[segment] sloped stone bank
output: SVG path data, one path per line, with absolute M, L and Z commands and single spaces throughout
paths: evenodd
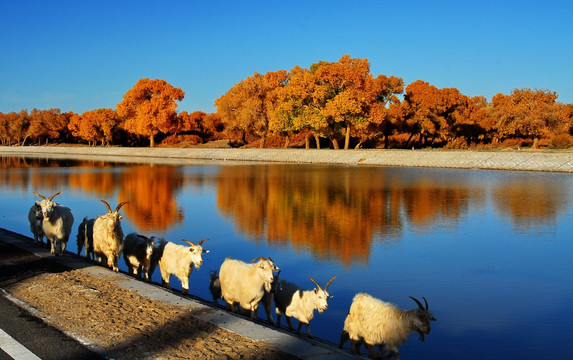
M 253 161 L 300 163 L 311 163 L 413 167 L 509 170 L 565 172 L 573 172 L 573 151 L 551 151 L 547 150 L 535 151 L 528 150 L 482 151 L 458 150 L 391 150 L 369 149 L 354 150 L 306 149 L 250 149 L 194 148 L 134 148 L 112 147 L 19 146 L 6 147 L 1 145 L 0 150 L 1 155 L 41 156 L 48 158 L 95 159 L 119 162 L 129 162 L 133 161 L 144 162 L 185 164 L 197 160 Z

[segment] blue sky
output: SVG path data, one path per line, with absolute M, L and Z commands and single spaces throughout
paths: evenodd
M 337 61 L 345 53 L 355 58 L 369 58 L 372 73 L 399 76 L 407 84 L 420 79 L 438 87 L 455 87 L 468 96 L 484 95 L 489 99 L 498 92 L 508 94 L 515 88 L 547 89 L 558 93 L 560 102 L 573 103 L 573 37 L 573 1 L 415 1 L 337 1 L 178 1 L 174 0 L 56 1 L 1 0 L 0 8 L 0 112 L 53 108 L 80 113 L 101 108 L 115 108 L 127 91 L 141 78 L 163 79 L 186 92 L 177 110 L 215 112 L 214 101 L 236 83 L 253 74 L 292 68 L 296 65 L 307 67 L 320 60 Z

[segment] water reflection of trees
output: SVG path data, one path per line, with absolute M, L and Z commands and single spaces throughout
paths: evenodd
M 454 183 L 444 184 L 437 183 L 433 181 L 424 180 L 403 189 L 400 194 L 407 219 L 411 223 L 418 229 L 425 229 L 430 227 L 437 222 L 452 224 L 456 224 L 463 215 L 467 214 L 471 202 L 475 203 L 484 201 L 485 195 L 485 189 L 472 188 Z
M 139 229 L 148 231 L 155 230 L 164 230 L 174 224 L 182 221 L 183 217 L 183 213 L 179 208 L 176 199 L 176 192 L 182 187 L 183 179 L 180 173 L 180 168 L 169 166 L 152 166 L 146 165 L 127 168 L 122 174 L 122 178 L 120 184 L 118 198 L 122 201 L 129 201 L 129 205 L 123 208 L 126 215 L 136 224 Z
M 537 226 L 554 224 L 559 214 L 564 212 L 568 208 L 570 196 L 568 194 L 567 183 L 559 180 L 535 177 L 533 178 L 511 179 L 494 187 L 493 194 L 493 199 L 494 207 L 501 216 L 508 217 L 514 226 L 526 230 Z
M 430 181 L 401 185 L 399 175 L 379 169 L 348 167 L 310 168 L 298 166 L 270 166 L 223 167 L 219 178 L 217 203 L 222 212 L 233 219 L 237 227 L 251 237 L 279 243 L 289 242 L 298 247 L 309 247 L 315 256 L 339 258 L 343 263 L 367 261 L 374 238 L 390 243 L 400 237 L 405 221 L 425 225 L 448 218 L 448 222 L 456 221 L 463 214 L 467 212 L 470 199 L 477 197 L 475 192 L 485 190 L 472 190 L 462 186 L 438 186 Z
M 279 244 L 293 244 L 296 248 L 309 249 L 314 256 L 340 259 L 342 263 L 367 262 L 374 240 L 388 245 L 398 240 L 407 224 L 419 231 L 427 231 L 437 224 L 453 226 L 468 213 L 470 207 L 485 206 L 487 188 L 491 188 L 493 207 L 500 216 L 509 217 L 514 225 L 523 228 L 554 223 L 558 215 L 569 208 L 568 182 L 547 176 L 518 176 L 506 181 L 483 184 L 473 183 L 462 176 L 459 180 L 450 173 L 443 176 L 411 176 L 412 172 L 388 171 L 382 168 L 284 165 L 245 165 L 221 166 L 219 172 L 190 171 L 180 167 L 144 165 L 136 166 L 116 165 L 99 161 L 62 161 L 8 157 L 0 157 L 0 184 L 6 188 L 29 190 L 48 189 L 53 192 L 68 188 L 74 189 L 112 202 L 129 200 L 129 205 L 122 208 L 122 213 L 142 231 L 161 231 L 183 221 L 184 214 L 177 201 L 177 195 L 185 183 L 196 187 L 217 186 L 217 205 L 224 215 L 233 219 L 237 229 L 252 238 Z M 60 172 L 49 171 L 50 176 L 46 176 L 46 167 L 68 169 Z
M 100 161 L 88 160 L 54 160 L 14 157 L 0 157 L 0 169 L 8 169 L 12 171 L 0 171 L 0 181 L 4 186 L 17 187 L 27 190 L 28 185 L 34 190 L 43 188 L 58 191 L 62 189 L 75 189 L 84 193 L 95 194 L 97 198 L 106 200 L 115 208 L 114 201 L 129 201 L 129 206 L 122 207 L 122 211 L 140 230 L 165 230 L 176 223 L 181 222 L 183 218 L 183 211 L 179 209 L 175 195 L 182 187 L 184 180 L 179 167 L 146 165 L 134 166 L 121 165 L 121 171 L 115 171 L 117 165 Z M 65 168 L 72 171 L 50 172 L 50 176 L 46 176 L 45 168 Z M 104 206 L 99 204 L 101 212 L 105 212 Z M 110 199 L 117 192 L 117 199 Z M 77 217 L 84 217 L 81 213 Z

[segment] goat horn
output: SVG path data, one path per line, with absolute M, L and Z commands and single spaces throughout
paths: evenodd
M 199 243 L 199 245 L 201 245 L 206 241 L 209 239 L 208 238 L 201 240 Z
M 46 200 L 44 196 L 39 194 L 34 191 L 33 193 L 37 196 L 38 196 L 44 200 Z
M 63 189 L 58 192 L 49 197 L 48 200 L 52 201 L 53 198 L 63 192 Z
M 428 304 L 426 299 L 424 298 L 426 297 L 423 297 L 424 303 L 425 301 L 425 307 L 427 311 L 428 309 Z
M 122 206 L 128 203 L 128 201 L 124 201 L 124 202 L 119 203 L 116 208 L 115 211 L 116 212 L 118 212 Z
M 326 285 L 324 291 L 327 291 L 328 288 L 331 283 L 337 276 L 335 276 L 331 278 Z
M 317 285 L 318 289 L 322 290 L 321 286 L 311 277 L 309 275 L 309 279 Z
M 99 200 L 102 202 L 103 202 L 108 210 L 109 213 L 113 212 L 112 211 L 109 204 L 104 200 Z
M 254 259 L 250 262 L 252 263 L 256 262 L 258 260 L 267 260 L 263 257 L 258 257 Z
M 188 240 L 184 239 L 181 240 L 188 243 L 192 246 L 196 246 L 196 244 Z
M 409 296 L 411 299 L 415 301 L 421 310 L 425 310 L 423 306 L 420 302 L 420 301 L 411 296 Z

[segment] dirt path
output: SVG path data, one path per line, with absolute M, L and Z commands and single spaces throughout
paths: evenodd
M 45 259 L 0 241 L 0 286 L 14 297 L 27 303 L 39 311 L 39 315 L 47 322 L 92 344 L 96 350 L 116 359 L 290 359 L 296 358 L 276 350 L 266 344 L 248 339 L 195 318 L 197 310 L 172 306 L 141 296 L 135 292 L 121 288 L 101 278 L 90 276 L 79 270 L 72 270 L 49 259 Z

